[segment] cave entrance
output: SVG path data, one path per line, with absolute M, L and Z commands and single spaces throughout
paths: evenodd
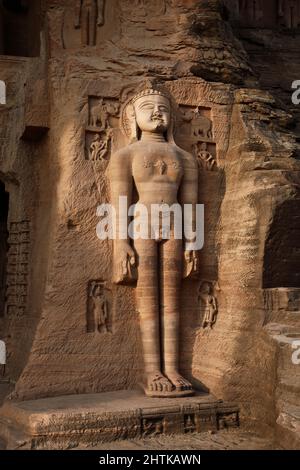
M 9 204 L 9 194 L 5 190 L 4 184 L 0 180 L 0 317 L 4 317 L 6 294 L 6 272 L 7 264 L 8 242 L 8 231 L 7 227 Z

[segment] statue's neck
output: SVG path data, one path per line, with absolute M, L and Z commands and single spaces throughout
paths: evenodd
M 165 143 L 166 141 L 163 134 L 159 133 L 144 131 L 143 130 L 140 140 L 144 142 L 156 142 Z

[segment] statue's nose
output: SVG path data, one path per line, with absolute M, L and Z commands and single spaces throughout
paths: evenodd
M 158 109 L 154 109 L 153 114 L 153 116 L 161 117 L 161 111 L 157 108 Z

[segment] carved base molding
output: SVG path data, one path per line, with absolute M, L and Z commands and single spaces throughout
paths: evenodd
M 7 449 L 65 449 L 80 446 L 93 446 L 101 442 L 107 442 L 123 439 L 130 439 L 163 434 L 174 434 L 194 432 L 216 431 L 223 428 L 239 426 L 239 409 L 237 405 L 222 402 L 207 394 L 199 394 L 193 397 L 162 399 L 145 397 L 141 391 L 132 390 L 86 395 L 78 395 L 55 397 L 23 402 L 6 402 L 0 410 L 0 438 L 5 441 Z

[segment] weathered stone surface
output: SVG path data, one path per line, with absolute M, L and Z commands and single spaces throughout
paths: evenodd
M 225 428 L 233 428 L 239 426 L 239 408 L 234 404 L 226 404 L 210 395 L 204 394 L 189 398 L 166 398 L 162 401 L 154 398 L 144 397 L 141 391 L 122 391 L 91 395 L 77 395 L 30 401 L 16 403 L 8 401 L 3 407 L 0 420 L 0 438 L 5 441 L 8 449 L 50 449 L 56 448 L 63 449 L 75 447 L 79 445 L 96 445 L 102 442 L 109 442 L 119 439 L 128 439 L 182 433 L 214 431 Z
M 250 23 L 237 11 L 235 2 L 209 1 L 158 0 L 154 2 L 118 0 L 104 2 L 104 25 L 97 25 L 95 45 L 81 45 L 81 30 L 74 27 L 75 10 L 73 1 L 42 1 L 37 29 L 41 39 L 40 56 L 28 45 L 28 57 L 17 56 L 18 44 L 2 44 L 2 53 L 13 49 L 15 55 L 0 55 L 0 78 L 7 82 L 7 105 L 0 105 L 0 178 L 9 194 L 8 229 L 18 227 L 17 253 L 8 251 L 8 264 L 18 271 L 9 278 L 9 310 L 0 314 L 0 338 L 6 341 L 8 352 L 6 372 L 12 399 L 32 400 L 69 394 L 106 392 L 134 388 L 141 380 L 144 365 L 134 286 L 112 286 L 112 242 L 98 240 L 96 233 L 98 203 L 111 201 L 107 170 L 112 153 L 127 145 L 120 131 L 119 108 L 129 88 L 135 88 L 145 76 L 157 78 L 169 89 L 179 106 L 175 143 L 188 152 L 195 152 L 199 165 L 199 202 L 205 203 L 205 245 L 199 256 L 199 271 L 193 279 L 184 281 L 181 289 L 180 348 L 180 370 L 195 388 L 208 390 L 219 398 L 239 402 L 243 420 L 267 433 L 277 433 L 286 447 L 298 447 L 299 367 L 291 362 L 292 343 L 300 334 L 298 295 L 299 283 L 299 173 L 300 107 L 291 104 L 291 82 L 300 78 L 299 31 L 286 24 L 286 4 L 280 14 L 272 1 L 265 2 Z M 210 284 L 217 303 L 217 319 L 212 328 L 202 328 L 205 310 L 198 291 L 205 282 Z M 100 119 L 92 120 L 96 107 L 109 109 L 104 130 Z M 27 246 L 21 241 L 24 222 L 31 222 Z M 33 127 L 40 140 L 30 141 L 21 138 Z M 106 306 L 107 316 L 99 322 L 99 305 Z M 191 132 L 201 120 L 200 139 Z M 90 286 L 101 286 L 96 294 Z

